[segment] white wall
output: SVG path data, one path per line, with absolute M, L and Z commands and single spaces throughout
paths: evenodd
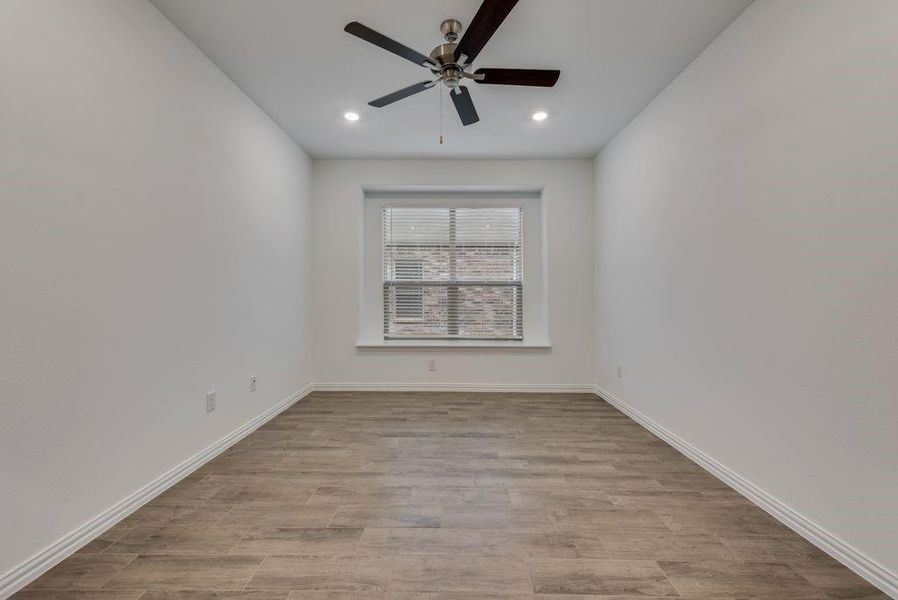
M 317 160 L 313 162 L 313 300 L 315 355 L 314 367 L 316 382 L 330 384 L 415 384 L 581 385 L 591 383 L 593 359 L 592 313 L 593 239 L 592 235 L 593 171 L 590 160 L 500 161 Z M 544 187 L 547 244 L 549 331 L 552 351 L 358 350 L 361 272 L 362 187 L 459 186 Z M 427 359 L 437 359 L 437 372 L 427 371 Z
M 893 0 L 757 0 L 633 122 L 610 143 L 596 161 L 597 381 L 603 388 L 898 575 L 898 212 L 898 3 Z
M 126 0 L 4 0 L 0 8 L 0 391 L 0 575 L 310 382 L 309 340 L 304 319 L 308 286 L 309 162 L 304 153 L 148 2 Z M 219 408 L 208 416 L 204 411 L 204 393 L 216 389 Z M 258 375 L 258 392 L 248 393 L 248 377 Z

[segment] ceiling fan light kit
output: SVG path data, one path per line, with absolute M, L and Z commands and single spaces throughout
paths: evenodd
M 439 27 L 445 42 L 437 46 L 426 56 L 374 30 L 354 21 L 345 26 L 344 31 L 430 70 L 436 79 L 419 82 L 371 101 L 369 105 L 380 108 L 433 87 L 440 83 L 449 89 L 449 94 L 463 125 L 467 126 L 478 122 L 479 118 L 468 88 L 461 83 L 466 79 L 483 84 L 553 87 L 560 76 L 560 70 L 531 69 L 482 68 L 470 73 L 470 68 L 480 52 L 514 7 L 519 0 L 484 0 L 466 31 L 462 34 L 462 23 L 456 19 L 445 19 Z

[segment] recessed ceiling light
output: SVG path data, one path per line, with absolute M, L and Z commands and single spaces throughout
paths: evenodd
M 532 119 L 535 121 L 542 121 L 546 119 L 547 119 L 548 115 L 545 111 L 537 111 L 532 114 Z
M 360 117 L 358 113 L 352 112 L 351 111 L 345 113 L 344 118 L 348 121 L 353 122 L 358 121 Z

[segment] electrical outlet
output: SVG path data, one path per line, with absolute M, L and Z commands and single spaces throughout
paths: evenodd
M 432 372 L 434 372 L 437 370 L 436 361 L 437 360 L 431 359 L 429 360 L 428 361 L 428 370 Z
M 211 391 L 206 393 L 206 412 L 210 413 L 215 410 L 216 406 L 216 395 L 215 391 Z
M 621 365 L 618 365 L 617 368 L 617 377 L 619 378 L 623 378 L 623 369 Z
M 253 375 L 250 379 L 249 388 L 250 392 L 252 392 L 256 391 L 257 387 L 257 377 Z

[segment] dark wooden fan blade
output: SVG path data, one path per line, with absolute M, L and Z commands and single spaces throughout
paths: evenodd
M 484 75 L 482 79 L 474 78 L 478 83 L 485 84 L 513 85 L 528 86 L 550 87 L 554 86 L 559 78 L 560 74 L 560 70 L 521 69 L 483 68 L 475 71 L 474 75 Z
M 369 102 L 368 105 L 375 107 L 383 107 L 390 104 L 433 87 L 436 83 L 432 81 L 422 81 Z
M 344 30 L 351 34 L 421 66 L 431 67 L 436 65 L 430 58 L 360 23 L 353 21 L 345 26 Z
M 519 0 L 484 0 L 464 34 L 457 47 L 455 53 L 456 60 L 460 59 L 463 54 L 467 57 L 466 64 L 471 64 Z
M 450 92 L 450 96 L 464 126 L 470 125 L 479 121 L 479 117 L 467 88 L 463 86 L 459 86 Z

